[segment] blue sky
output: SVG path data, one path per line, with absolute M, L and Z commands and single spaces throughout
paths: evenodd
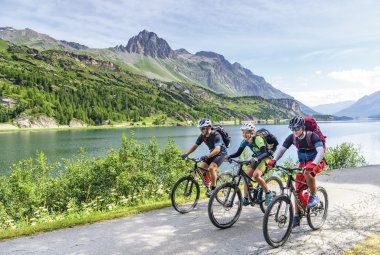
M 203 50 L 216 52 L 223 55 L 231 62 L 238 62 L 258 75 L 262 76 L 275 87 L 295 97 L 302 102 L 310 106 L 347 100 L 356 100 L 363 96 L 380 90 L 380 1 L 317 1 L 272 1 L 268 0 L 236 1 L 206 1 L 160 0 L 156 1 L 136 0 L 125 1 L 121 0 L 65 0 L 0 0 L 0 26 L 9 26 L 19 29 L 28 27 L 38 32 L 47 34 L 57 39 L 73 41 L 92 47 L 103 48 L 127 44 L 128 39 L 144 29 L 155 32 L 160 37 L 166 40 L 173 49 L 184 48 L 193 53 Z

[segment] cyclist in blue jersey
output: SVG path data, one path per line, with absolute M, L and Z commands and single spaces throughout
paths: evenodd
M 201 167 L 210 170 L 205 175 L 211 179 L 211 190 L 207 188 L 206 196 L 210 197 L 214 189 L 216 188 L 217 172 L 218 167 L 222 164 L 226 157 L 227 153 L 222 137 L 218 132 L 212 129 L 212 122 L 208 119 L 201 119 L 198 123 L 197 127 L 200 129 L 201 133 L 195 143 L 188 151 L 188 152 L 182 155 L 182 159 L 185 159 L 203 143 L 207 145 L 210 152 L 200 158 L 203 162 L 202 161 Z

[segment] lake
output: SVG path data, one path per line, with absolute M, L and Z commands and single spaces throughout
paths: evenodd
M 145 143 L 150 141 L 151 137 L 156 137 L 160 146 L 165 146 L 168 140 L 168 137 L 172 137 L 181 149 L 186 150 L 193 144 L 199 134 L 199 130 L 195 127 L 154 127 L 150 128 L 119 128 L 107 129 L 71 130 L 6 132 L 0 132 L 0 176 L 9 174 L 11 165 L 23 159 L 27 159 L 36 155 L 36 151 L 44 152 L 48 158 L 50 162 L 57 161 L 61 161 L 65 158 L 71 158 L 78 155 L 81 147 L 84 148 L 89 156 L 100 156 L 105 154 L 110 147 L 117 149 L 121 146 L 121 138 L 123 134 L 129 135 L 131 132 L 135 132 L 136 139 Z M 327 136 L 327 146 L 335 146 L 344 142 L 350 142 L 360 147 L 362 153 L 370 164 L 380 164 L 380 122 L 375 121 L 371 122 L 320 122 L 319 124 L 325 136 Z M 290 132 L 286 125 L 257 125 L 257 128 L 266 128 L 278 137 L 280 145 Z M 229 153 L 236 151 L 242 138 L 241 135 L 240 126 L 224 126 L 232 138 L 231 148 L 228 148 Z M 192 154 L 195 156 L 204 155 L 207 151 L 206 145 L 202 145 L 199 149 Z M 282 159 L 295 156 L 296 151 L 293 145 Z

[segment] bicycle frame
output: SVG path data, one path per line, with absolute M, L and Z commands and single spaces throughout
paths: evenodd
M 234 201 L 235 195 L 236 197 L 237 188 L 239 188 L 239 185 L 242 178 L 243 180 L 243 181 L 247 188 L 247 190 L 249 186 L 250 182 L 258 183 L 253 179 L 247 175 L 245 171 L 243 169 L 243 165 L 247 165 L 251 162 L 249 161 L 238 161 L 233 159 L 231 160 L 239 165 L 239 169 L 236 175 L 233 176 L 233 181 L 232 181 L 236 187 L 236 189 L 234 189 L 234 192 L 232 201 Z M 251 203 L 254 203 L 255 197 L 252 197 L 251 192 L 248 191 L 248 198 Z M 254 187 L 252 185 L 252 189 L 258 191 L 259 188 L 257 183 L 256 187 Z M 226 197 L 228 197 L 230 191 L 229 190 Z M 258 192 L 254 192 L 257 194 L 258 196 Z M 236 179 L 237 177 L 237 181 Z
M 188 160 L 190 160 L 194 162 L 193 170 L 192 168 L 189 175 L 191 175 L 195 180 L 195 178 L 198 174 L 199 177 L 202 181 L 205 187 L 206 186 L 207 188 L 207 184 L 204 178 L 203 173 L 202 171 L 209 172 L 209 170 L 199 166 L 198 165 L 201 161 L 194 158 L 188 158 Z
M 300 211 L 302 217 L 303 216 L 306 214 L 306 208 L 303 207 L 302 204 L 297 195 L 298 192 L 302 192 L 296 190 L 293 183 L 294 182 L 306 185 L 307 187 L 307 183 L 294 179 L 292 172 L 298 171 L 302 170 L 302 174 L 304 171 L 304 169 L 300 168 L 296 168 L 290 169 L 279 166 L 277 166 L 277 168 L 285 170 L 285 172 L 288 178 L 286 183 L 287 183 L 285 187 L 284 186 L 284 191 L 285 189 L 289 190 L 289 193 L 284 195 L 288 196 L 291 202 L 291 198 L 292 194 L 294 195 L 295 199 L 295 201 Z M 288 210 L 288 208 L 285 209 Z

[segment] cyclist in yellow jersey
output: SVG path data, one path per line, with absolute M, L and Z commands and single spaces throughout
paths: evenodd
M 253 153 L 251 161 L 251 165 L 248 166 L 247 171 L 247 175 L 254 178 L 260 185 L 266 193 L 265 198 L 265 204 L 268 206 L 274 195 L 269 189 L 265 181 L 262 177 L 263 173 L 265 172 L 267 163 L 272 159 L 267 149 L 266 143 L 263 137 L 256 135 L 255 127 L 252 123 L 242 124 L 241 130 L 242 130 L 243 139 L 239 148 L 235 153 L 229 155 L 228 159 L 232 158 L 239 157 L 246 147 L 249 147 Z M 244 190 L 244 194 L 243 205 L 245 206 L 249 205 L 248 194 L 247 188 L 245 185 Z

